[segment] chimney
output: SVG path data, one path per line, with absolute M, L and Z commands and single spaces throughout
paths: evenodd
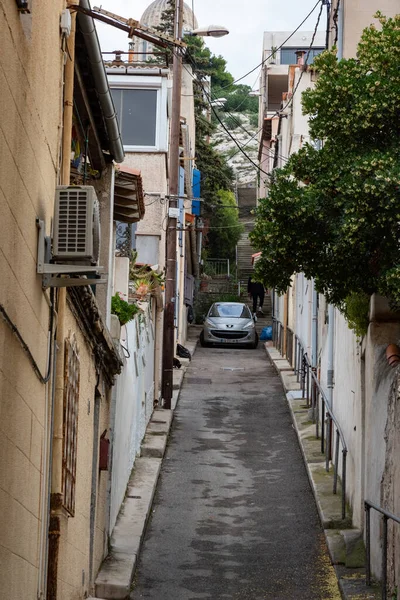
M 115 55 L 115 58 L 113 62 L 115 64 L 119 64 L 124 61 L 122 61 L 122 57 L 123 51 L 121 50 L 117 50 L 113 51 Z
M 134 61 L 134 51 L 135 43 L 132 41 L 129 42 L 129 47 L 128 62 L 131 63 Z
M 302 50 L 298 50 L 295 52 L 297 59 L 297 65 L 304 65 L 304 58 L 306 54 L 306 51 Z

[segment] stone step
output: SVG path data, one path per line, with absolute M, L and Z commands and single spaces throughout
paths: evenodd
M 349 529 L 327 529 L 325 532 L 328 548 L 331 558 L 333 564 L 342 564 L 349 568 L 361 568 L 365 566 L 365 548 L 362 531 L 354 527 Z

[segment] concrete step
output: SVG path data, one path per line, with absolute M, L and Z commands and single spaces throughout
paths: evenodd
M 134 572 L 146 524 L 148 520 L 155 491 L 156 484 L 161 466 L 161 458 L 140 458 L 136 459 L 134 468 L 128 485 L 126 497 L 111 538 L 109 554 L 103 562 L 95 582 L 95 589 L 96 597 L 106 600 L 123 600 L 129 597 Z
M 169 430 L 172 422 L 173 414 L 172 410 L 162 409 L 156 409 L 153 414 L 146 431 L 141 447 L 141 456 L 151 458 L 162 458 L 165 452 Z

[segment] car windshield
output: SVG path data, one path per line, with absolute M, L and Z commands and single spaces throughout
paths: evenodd
M 242 304 L 228 304 L 224 303 L 218 304 L 219 303 L 212 305 L 209 315 L 211 317 L 218 317 L 241 318 L 246 318 L 251 319 L 251 314 L 247 306 Z

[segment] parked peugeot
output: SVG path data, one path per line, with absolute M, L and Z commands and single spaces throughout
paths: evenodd
M 210 308 L 205 320 L 203 329 L 200 335 L 200 342 L 203 347 L 213 345 L 244 345 L 253 348 L 257 348 L 258 342 L 258 337 L 255 326 L 255 322 L 247 305 L 243 303 L 229 302 L 216 302 Z

